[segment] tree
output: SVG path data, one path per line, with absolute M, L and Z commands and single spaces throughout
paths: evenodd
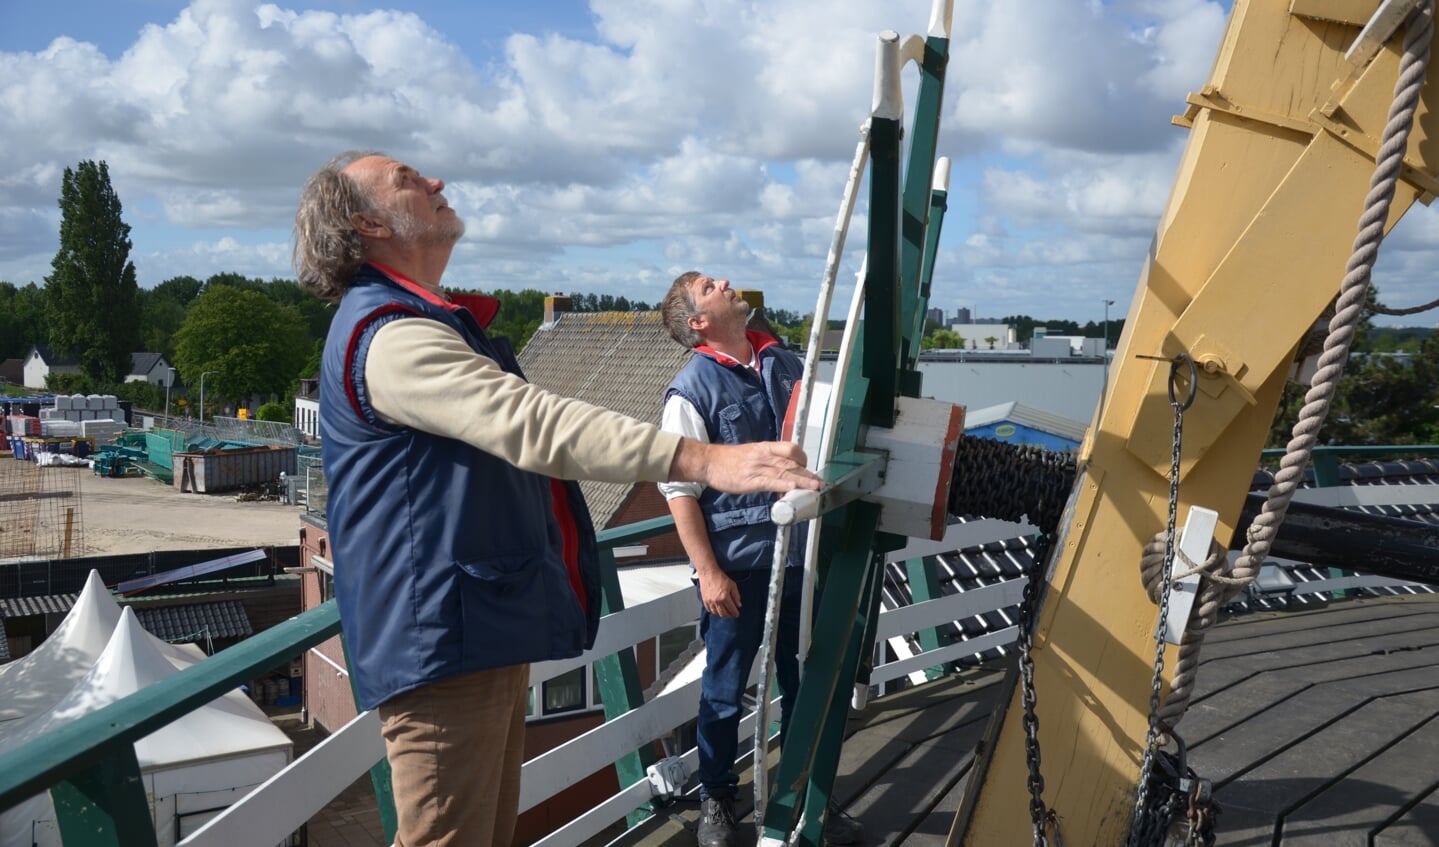
M 793 327 L 797 326 L 803 322 L 807 316 L 803 316 L 793 311 L 785 309 L 766 306 L 766 314 L 772 324 L 777 327 Z
M 925 350 L 934 349 L 963 349 L 964 339 L 957 333 L 949 329 L 939 328 L 924 336 L 921 341 L 921 349 Z
M 198 297 L 202 290 L 204 284 L 193 276 L 182 275 L 167 279 L 151 289 L 150 294 L 156 297 L 168 299 L 185 308 Z
M 489 292 L 489 296 L 496 298 L 500 304 L 496 316 L 486 331 L 490 336 L 507 338 L 516 352 L 520 351 L 538 328 L 544 315 L 545 292 L 533 289 L 527 289 L 517 292 L 502 289 Z
M 1318 435 L 1319 444 L 1369 445 L 1430 444 L 1439 441 L 1439 332 L 1425 337 L 1413 355 L 1402 356 L 1379 353 L 1354 352 L 1347 363 L 1328 413 Z M 1310 386 L 1289 382 L 1286 386 L 1265 446 L 1279 448 L 1287 446 Z M 1366 320 L 1356 330 L 1354 348 L 1369 348 Z
M 139 298 L 134 266 L 128 259 L 131 244 L 128 225 L 123 222 L 121 204 L 110 183 L 106 162 L 83 161 L 64 172 L 59 203 L 61 210 L 60 247 L 52 262 L 52 273 L 46 280 L 50 344 L 58 351 L 76 351 L 81 371 L 95 383 L 115 383 L 128 373 L 140 339 Z
M 210 286 L 191 305 L 175 339 L 175 360 L 178 370 L 193 391 L 206 371 L 216 371 L 204 382 L 207 399 L 239 400 L 254 394 L 289 395 L 312 348 L 301 316 L 294 307 L 280 306 L 260 292 L 229 285 Z
M 0 280 L 0 358 L 20 358 L 27 354 L 32 345 L 47 342 L 47 326 L 45 291 L 33 282 L 22 288 Z

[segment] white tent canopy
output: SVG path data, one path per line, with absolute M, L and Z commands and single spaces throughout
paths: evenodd
M 135 748 L 161 846 L 172 845 L 244 794 L 285 767 L 291 759 L 292 742 L 237 688 L 136 742 Z M 44 712 L 1 724 L 0 752 L 5 752 L 168 677 L 196 660 L 194 656 L 158 641 L 143 629 L 130 608 L 120 613 L 110 638 L 87 671 Z M 50 796 L 46 793 L 0 813 L 0 846 L 61 845 Z M 74 656 L 51 651 L 63 661 L 74 661 Z M 92 621 L 96 611 L 90 609 L 83 620 Z M 45 676 L 37 665 L 35 679 Z
M 0 740 L 10 732 L 10 722 L 43 712 L 52 706 L 88 673 L 106 646 L 121 616 L 121 610 L 97 572 L 92 570 L 78 599 L 60 625 L 34 651 L 19 659 L 0 666 Z M 188 666 L 204 656 L 197 648 L 171 645 L 144 633 L 162 652 L 179 666 Z

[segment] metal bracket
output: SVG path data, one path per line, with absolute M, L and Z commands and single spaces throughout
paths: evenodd
M 688 778 L 682 757 L 671 756 L 661 760 L 647 768 L 646 774 L 656 798 L 667 801 L 679 795 Z
M 887 455 L 880 453 L 852 451 L 834 457 L 819 473 L 825 480 L 825 486 L 820 491 L 796 490 L 786 493 L 771 508 L 771 520 L 778 525 L 789 525 L 813 519 L 859 499 L 882 486 Z

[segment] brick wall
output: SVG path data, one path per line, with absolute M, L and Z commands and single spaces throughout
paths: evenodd
M 670 514 L 665 498 L 660 494 L 656 485 L 652 483 L 639 483 L 632 487 L 628 495 L 606 528 L 609 529 Z M 676 533 L 671 532 L 648 539 L 649 551 L 644 558 L 648 560 L 687 559 Z

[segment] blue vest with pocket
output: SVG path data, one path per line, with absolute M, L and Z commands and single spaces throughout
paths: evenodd
M 594 642 L 601 605 L 597 554 L 593 529 L 579 486 L 525 471 L 461 441 L 382 421 L 370 406 L 364 382 L 365 362 L 375 330 L 392 319 L 433 319 L 454 328 L 477 353 L 522 376 L 507 343 L 487 337 L 472 310 L 423 290 L 396 282 L 371 265 L 362 266 L 339 305 L 328 336 L 322 360 L 320 418 L 324 467 L 330 489 L 326 517 L 335 566 L 335 591 L 359 706 L 368 710 L 405 691 L 461 674 L 523 663 L 577 656 Z
M 699 348 L 667 388 L 665 399 L 677 394 L 690 402 L 704 421 L 710 442 L 730 444 L 780 440 L 784 418 L 795 385 L 803 373 L 803 361 L 768 337 L 750 332 L 759 366 L 759 373 L 747 366 L 718 358 Z M 731 495 L 706 486 L 698 499 L 714 553 L 720 568 L 728 574 L 772 567 L 776 529 L 770 518 L 770 508 L 778 496 L 770 493 Z M 803 565 L 807 526 L 801 525 L 791 536 L 787 566 Z

